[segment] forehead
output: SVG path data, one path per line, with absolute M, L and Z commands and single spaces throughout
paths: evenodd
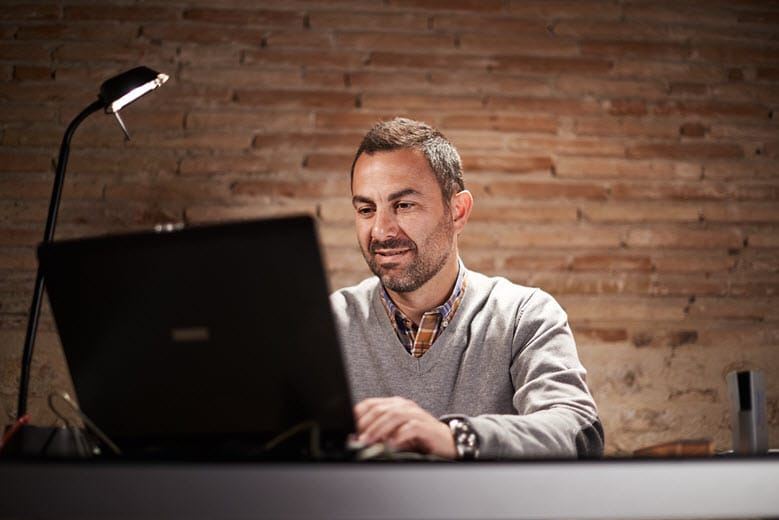
M 370 197 L 391 193 L 401 190 L 412 189 L 424 195 L 441 192 L 434 173 L 421 150 L 409 149 L 390 151 L 380 151 L 369 155 L 364 153 L 358 159 L 355 165 L 352 181 L 352 194 Z

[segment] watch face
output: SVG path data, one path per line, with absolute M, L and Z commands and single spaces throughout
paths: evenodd
M 448 422 L 453 435 L 458 459 L 474 459 L 478 457 L 479 451 L 479 440 L 478 436 L 469 423 L 465 420 L 458 419 L 454 419 Z

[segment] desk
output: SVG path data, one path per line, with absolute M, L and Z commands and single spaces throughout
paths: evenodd
M 0 518 L 306 518 L 382 519 L 567 518 L 712 518 L 775 517 L 779 515 L 779 458 L 753 459 L 710 459 L 700 460 L 477 463 L 256 464 L 250 463 L 189 464 L 151 463 L 0 463 Z

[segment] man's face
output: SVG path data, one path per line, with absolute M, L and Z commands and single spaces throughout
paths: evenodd
M 352 190 L 357 234 L 362 252 L 371 270 L 379 277 L 386 288 L 396 292 L 408 292 L 416 290 L 435 276 L 453 256 L 455 251 L 454 230 L 451 213 L 444 203 L 442 193 L 433 172 L 421 151 L 415 150 L 399 150 L 361 155 L 356 162 L 352 182 Z

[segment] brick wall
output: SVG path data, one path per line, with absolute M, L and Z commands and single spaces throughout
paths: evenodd
M 310 0 L 234 1 L 4 1 L 0 14 L 0 408 L 0 423 L 9 423 L 15 412 L 19 362 L 35 267 L 34 247 L 42 235 L 58 146 L 66 124 L 93 99 L 102 80 L 141 63 L 172 75 L 168 85 L 122 112 L 134 139 L 126 143 L 114 118 L 98 114 L 85 121 L 75 136 L 57 232 L 58 238 L 142 229 L 170 220 L 194 223 L 304 212 L 318 217 L 332 288 L 352 283 L 368 275 L 353 236 L 347 169 L 362 132 L 375 121 L 400 114 L 439 125 L 459 148 L 476 206 L 460 245 L 468 266 L 548 290 L 567 308 L 606 428 L 610 455 L 677 438 L 711 438 L 718 449 L 730 448 L 725 373 L 754 367 L 766 371 L 772 446 L 779 447 L 779 131 L 779 6 L 775 1 L 511 0 Z M 51 320 L 45 313 L 36 351 L 30 407 L 37 423 L 54 421 L 44 404 L 49 390 L 70 385 Z

